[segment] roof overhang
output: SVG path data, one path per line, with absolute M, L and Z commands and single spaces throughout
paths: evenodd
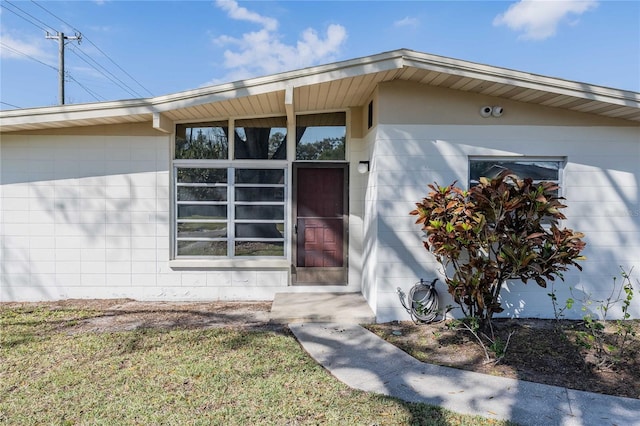
M 291 114 L 295 111 L 318 111 L 335 110 L 364 105 L 379 83 L 395 80 L 404 80 L 467 92 L 632 121 L 640 122 L 640 93 L 610 88 L 544 76 L 407 50 L 402 49 L 371 56 L 267 76 L 207 87 L 152 98 L 0 111 L 0 132 L 95 125 L 150 122 L 160 131 L 169 131 L 172 123 L 177 121 L 208 120 L 244 116 L 265 116 L 279 114 Z

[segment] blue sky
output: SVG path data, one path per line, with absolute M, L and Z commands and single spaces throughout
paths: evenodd
M 459 1 L 202 1 L 50 1 L 0 0 L 0 108 L 6 109 L 54 105 L 58 103 L 58 43 L 45 37 L 47 30 L 72 35 L 79 30 L 84 36 L 82 44 L 70 40 L 66 48 L 65 68 L 69 76 L 66 85 L 66 103 L 81 103 L 163 95 L 209 85 L 359 57 L 404 48 L 554 77 L 640 92 L 640 1 L 583 0 Z

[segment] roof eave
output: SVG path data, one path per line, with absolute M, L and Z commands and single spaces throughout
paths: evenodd
M 9 131 L 31 127 L 43 128 L 64 126 L 64 123 L 79 123 L 110 118 L 121 118 L 124 123 L 134 116 L 148 115 L 149 119 L 155 114 L 172 110 L 286 89 L 290 87 L 300 87 L 357 76 L 377 73 L 409 67 L 486 81 L 492 83 L 503 84 L 603 103 L 603 105 L 617 105 L 640 110 L 640 93 L 549 77 L 404 49 L 400 49 L 370 56 L 271 75 L 212 86 L 151 98 L 13 110 L 0 111 L 0 131 Z

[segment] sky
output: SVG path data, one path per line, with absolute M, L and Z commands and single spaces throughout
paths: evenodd
M 65 47 L 65 103 L 70 104 L 160 96 L 196 88 L 361 57 L 403 48 L 438 55 L 596 85 L 640 92 L 640 2 L 635 0 L 401 1 L 136 1 L 114 0 L 84 1 L 0 0 L 0 109 L 11 109 L 58 105 L 58 40 L 47 38 L 62 33 L 72 38 L 81 33 L 82 40 L 67 39 Z

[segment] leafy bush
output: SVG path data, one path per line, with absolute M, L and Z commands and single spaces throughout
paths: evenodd
M 534 183 L 531 178 L 521 179 L 506 171 L 494 179 L 481 178 L 479 184 L 466 191 L 452 185 L 441 187 L 436 183 L 429 185 L 431 191 L 410 214 L 418 217 L 415 223 L 421 226 L 427 237 L 424 243 L 425 248 L 432 253 L 444 268 L 448 290 L 467 318 L 477 318 L 483 326 L 490 322 L 493 314 L 503 311 L 499 298 L 500 291 L 506 281 L 519 278 L 523 283 L 533 280 L 542 287 L 546 287 L 548 280 L 563 279 L 562 272 L 573 266 L 582 270 L 577 261 L 584 258 L 579 254 L 585 246 L 582 234 L 569 229 L 558 229 L 558 221 L 566 218 L 559 210 L 566 207 L 558 196 L 559 187 L 553 182 Z

